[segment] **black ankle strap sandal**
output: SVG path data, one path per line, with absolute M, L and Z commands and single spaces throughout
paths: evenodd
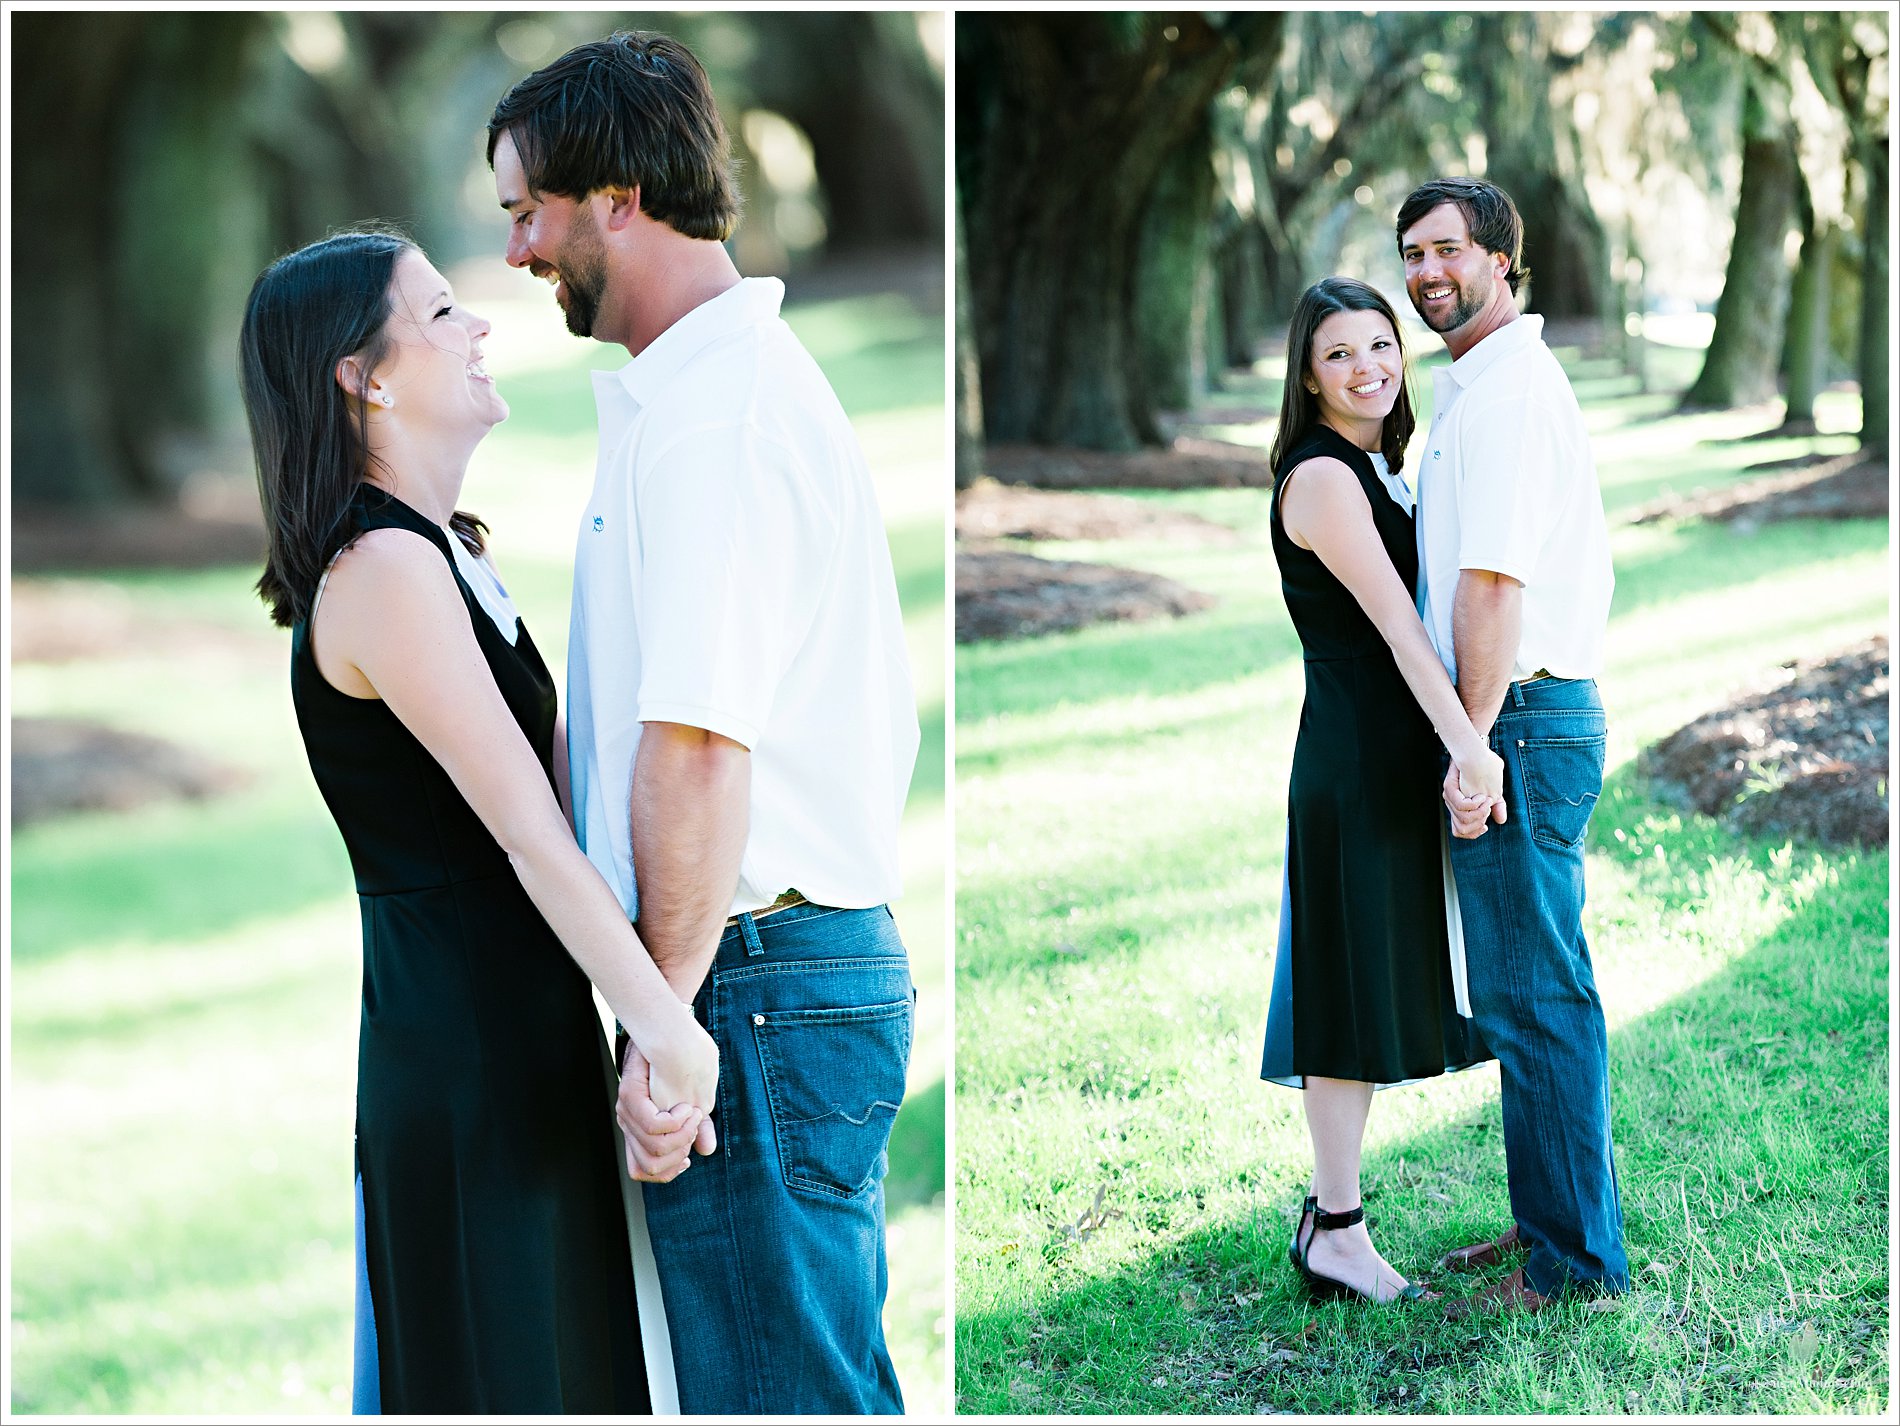
M 1346 1211 L 1331 1212 L 1321 1209 L 1316 1196 L 1307 1195 L 1302 1208 L 1300 1227 L 1296 1227 L 1294 1241 L 1289 1250 L 1290 1259 L 1316 1300 L 1358 1299 L 1375 1302 L 1372 1297 L 1347 1283 L 1313 1271 L 1307 1261 L 1307 1255 L 1317 1231 L 1335 1231 L 1352 1227 L 1362 1222 L 1365 1216 L 1363 1204 Z M 1400 1302 L 1426 1301 L 1431 1295 L 1419 1284 L 1409 1283 L 1392 1300 Z M 1312 1227 L 1306 1231 L 1302 1242 L 1301 1229 L 1310 1217 Z

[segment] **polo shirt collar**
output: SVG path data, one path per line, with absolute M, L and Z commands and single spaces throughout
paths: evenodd
M 705 347 L 720 338 L 778 317 L 783 298 L 784 286 L 778 278 L 742 278 L 737 284 L 696 307 L 678 319 L 637 356 L 610 376 L 642 408 L 650 404 L 671 378 Z
M 1522 314 L 1513 321 L 1486 336 L 1474 347 L 1452 363 L 1448 372 L 1461 388 L 1467 388 L 1490 367 L 1527 349 L 1540 339 L 1544 320 L 1541 314 Z

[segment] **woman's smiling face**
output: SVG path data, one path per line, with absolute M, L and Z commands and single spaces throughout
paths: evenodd
M 410 426 L 448 431 L 473 427 L 482 433 L 508 416 L 508 408 L 485 369 L 481 344 L 491 330 L 489 322 L 455 303 L 447 281 L 419 251 L 409 251 L 398 260 L 391 281 L 391 314 L 385 331 L 390 343 L 389 355 L 372 375 L 380 394 L 389 398 L 389 414 Z
M 1389 320 L 1377 310 L 1347 311 L 1331 313 L 1316 329 L 1310 355 L 1308 385 L 1317 397 L 1321 421 L 1369 449 L 1362 437 L 1370 425 L 1375 447 L 1378 430 L 1400 395 L 1404 365 L 1397 337 Z

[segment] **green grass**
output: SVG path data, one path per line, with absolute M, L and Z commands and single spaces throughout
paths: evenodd
M 196 656 L 116 658 L 11 669 L 15 713 L 82 717 L 178 741 L 249 773 L 248 784 L 220 801 L 79 816 L 23 830 L 12 839 L 11 1086 L 7 1103 L 12 1251 L 12 1412 L 272 1415 L 347 1412 L 352 1290 L 350 1152 L 360 978 L 360 931 L 346 855 L 307 771 L 286 688 L 287 643 L 249 592 L 255 569 L 99 576 L 97 583 L 133 595 L 148 618 L 217 632 Z M 888 1188 L 889 1342 L 909 1401 L 926 1412 L 947 1409 L 944 1120 L 948 1027 L 945 980 L 943 447 L 942 323 L 895 298 L 869 297 L 788 308 L 787 316 L 834 377 L 878 479 L 900 586 L 925 738 L 901 834 L 907 893 L 894 909 L 911 953 L 920 1006 L 909 1093 L 894 1130 Z M 490 362 L 515 413 L 478 451 L 463 503 L 489 520 L 501 569 L 551 668 L 563 668 L 573 530 L 592 478 L 594 413 L 585 366 L 616 364 L 610 352 L 564 338 L 544 290 L 525 300 L 480 304 L 495 325 Z
M 1257 1080 L 1278 899 L 1288 761 L 1302 695 L 1299 651 L 1278 592 L 1260 491 L 1144 495 L 1240 529 L 1236 548 L 1137 543 L 1047 545 L 1045 553 L 1152 568 L 1221 597 L 1206 614 L 959 650 L 957 673 L 957 1405 L 969 1413 L 1872 1413 L 1888 1407 L 1888 856 L 1743 839 L 1661 802 L 1633 771 L 1637 751 L 1781 663 L 1863 637 L 1889 621 L 1887 522 L 1627 526 L 1617 516 L 1660 492 L 1743 480 L 1748 462 L 1844 442 L 1732 444 L 1764 423 L 1757 413 L 1672 415 L 1669 395 L 1638 396 L 1594 369 L 1586 386 L 1619 571 L 1603 688 L 1611 719 L 1610 775 L 1592 826 L 1586 927 L 1610 1024 L 1615 1131 L 1634 1290 L 1598 1311 L 1569 1304 L 1535 1318 L 1454 1326 L 1436 1312 L 1309 1305 L 1284 1256 L 1311 1159 L 1298 1095 Z M 1363 1178 L 1377 1242 L 1408 1272 L 1509 1222 L 1494 1066 L 1376 1096 Z M 1833 400 L 1822 426 L 1853 424 Z

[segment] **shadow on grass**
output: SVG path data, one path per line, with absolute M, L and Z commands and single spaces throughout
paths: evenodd
M 1152 746 L 1164 746 L 1168 737 L 1190 739 L 1223 734 L 1234 719 L 1232 709 L 1220 708 L 1190 715 L 1157 715 L 1154 725 L 1144 729 L 1132 729 L 1128 720 L 1090 732 L 1051 732 L 1036 738 L 1012 737 L 1006 745 L 985 749 L 964 748 L 957 758 L 960 773 L 997 771 L 1019 759 L 1082 759 L 1126 749 L 1132 738 L 1154 739 Z M 1297 685 L 1287 694 L 1284 716 L 1289 727 L 1296 726 L 1302 695 Z M 1262 717 L 1277 716 L 1264 697 L 1259 705 Z
M 1308 1304 L 1284 1257 L 1305 1163 L 1270 1165 L 1252 1215 L 1206 1225 L 1192 1203 L 1171 1196 L 1154 1247 L 1131 1268 L 1098 1276 L 1088 1267 L 1092 1244 L 1055 1233 L 1034 1248 L 1052 1265 L 1060 1290 L 1026 1310 L 959 1310 L 959 1409 L 971 1412 L 1325 1413 L 1567 1410 L 1661 1412 L 1859 1410 L 1884 1398 L 1887 1092 L 1885 1026 L 1884 857 L 1876 873 L 1864 864 L 1840 897 L 1820 896 L 1725 971 L 1611 1036 L 1616 1131 L 1635 1289 L 1608 1311 L 1567 1304 L 1538 1318 L 1455 1326 L 1431 1306 L 1389 1311 Z M 1424 1263 L 1509 1221 L 1493 1098 L 1475 1120 L 1441 1127 L 1368 1155 L 1366 1199 L 1388 1255 L 1401 1265 Z M 1127 1203 L 1134 1186 L 1110 1183 L 1107 1201 Z
M 1838 522 L 1782 521 L 1744 533 L 1731 526 L 1694 522 L 1679 526 L 1667 547 L 1639 556 L 1626 555 L 1617 562 L 1613 615 L 1620 616 L 1653 604 L 1733 587 L 1739 579 L 1762 580 L 1811 566 L 1819 577 L 1828 565 L 1841 558 L 1884 550 L 1888 540 L 1888 521 L 1856 520 Z M 1824 528 L 1825 541 L 1816 538 Z
M 1127 698 L 1132 689 L 1149 698 L 1184 694 L 1252 675 L 1299 654 L 1297 635 L 1285 620 L 1238 620 L 1215 613 L 1175 620 L 1163 637 L 1156 638 L 1151 622 L 1099 626 L 1076 634 L 1001 643 L 966 645 L 957 658 L 959 720 L 965 723 L 996 716 L 1036 714 L 1061 705 L 1074 706 Z
M 1259 866 L 1222 862 L 1196 862 L 1194 869 L 1150 866 L 1142 880 L 1132 882 L 1107 875 L 1100 886 L 1029 871 L 1013 881 L 986 877 L 984 902 L 1009 917 L 1009 947 L 974 949 L 958 965 L 958 978 L 974 981 L 1080 967 L 1131 962 L 1158 940 L 1184 933 L 1184 923 L 1156 905 L 1157 874 L 1167 878 L 1167 891 L 1187 899 L 1203 898 L 1191 924 L 1196 936 L 1213 936 L 1224 943 L 1236 934 L 1259 928 L 1264 911 L 1258 900 L 1242 894 L 1208 907 L 1240 878 L 1266 878 Z M 1262 857 L 1270 860 L 1276 889 L 1283 842 L 1278 838 Z M 965 926 L 966 943 L 988 939 L 984 921 L 970 921 Z M 1067 906 L 1086 907 L 1085 919 L 1067 919 Z M 1027 908 L 1034 901 L 1046 903 L 1039 911 Z
M 352 875 L 342 842 L 321 804 L 291 808 L 282 799 L 236 798 L 219 803 L 155 808 L 139 813 L 84 816 L 24 832 L 14 838 L 12 875 L 16 888 L 32 888 L 13 902 L 12 955 L 21 962 L 47 961 L 79 948 L 122 941 L 179 943 L 201 940 L 260 918 L 287 915 L 316 902 L 352 892 Z
M 946 1129 L 947 1097 L 945 1081 L 940 1078 L 931 1085 L 907 1094 L 894 1124 L 888 1151 L 890 1170 L 885 1184 L 887 1216 L 892 1216 L 909 1207 L 928 1204 L 946 1190 Z

